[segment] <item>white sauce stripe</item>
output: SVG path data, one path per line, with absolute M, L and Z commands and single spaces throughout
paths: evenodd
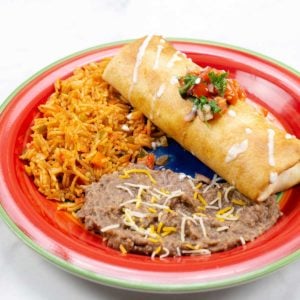
M 176 51 L 172 56 L 171 58 L 167 64 L 167 68 L 169 68 L 173 67 L 173 66 L 176 61 L 180 61 L 182 58 L 178 56 L 181 52 L 180 51 Z
M 278 175 L 276 172 L 270 172 L 269 180 L 271 184 L 274 183 L 275 183 L 276 179 L 277 181 Z
M 296 137 L 295 136 L 288 133 L 285 135 L 286 140 L 287 139 L 291 139 Z
M 245 133 L 247 134 L 251 134 L 252 133 L 252 129 L 248 128 L 245 128 Z
M 227 155 L 225 159 L 226 164 L 227 163 L 237 158 L 241 153 L 245 152 L 248 148 L 248 139 L 246 139 L 240 143 L 234 144 L 228 151 Z
M 268 129 L 268 161 L 270 166 L 275 166 L 274 151 L 274 141 L 275 131 L 272 129 Z
M 176 77 L 175 75 L 171 77 L 170 82 L 172 85 L 175 85 L 179 83 L 177 76 Z
M 164 92 L 166 87 L 165 83 L 163 83 L 163 85 L 162 83 L 156 93 L 156 97 L 154 98 L 160 98 Z
M 228 110 L 228 115 L 232 117 L 236 117 L 236 115 L 237 115 L 235 111 L 231 109 Z
M 132 84 L 129 90 L 128 100 L 129 98 L 130 100 L 133 87 L 137 82 L 138 80 L 138 71 L 140 66 L 147 47 L 152 38 L 152 35 L 148 35 L 144 40 L 139 48 L 137 53 L 136 60 L 133 71 Z
M 158 45 L 157 48 L 157 50 L 155 60 L 154 62 L 153 69 L 154 70 L 158 69 L 159 65 L 160 56 L 162 51 L 164 47 L 162 45 Z

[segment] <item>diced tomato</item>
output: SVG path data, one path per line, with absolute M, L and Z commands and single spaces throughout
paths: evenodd
M 143 164 L 146 165 L 149 169 L 153 169 L 154 168 L 155 160 L 155 155 L 152 153 L 151 153 L 147 154 L 147 155 L 143 157 L 139 157 L 137 160 L 138 165 L 139 164 Z
M 225 113 L 228 108 L 227 102 L 225 98 L 221 97 L 217 97 L 214 99 L 219 107 L 220 107 L 221 111 L 217 113 L 214 114 L 214 119 L 216 119 L 220 117 Z
M 146 165 L 149 169 L 153 169 L 154 167 L 155 159 L 155 155 L 152 153 L 151 153 L 147 155 L 146 161 Z
M 105 157 L 101 152 L 97 152 L 91 161 L 91 162 L 94 166 L 99 168 L 103 167 L 104 163 L 103 165 L 103 161 Z
M 194 86 L 192 92 L 193 95 L 197 97 L 206 96 L 206 98 L 209 94 L 208 87 L 207 88 L 207 83 L 204 82 L 200 82 L 200 83 Z
M 268 114 L 268 110 L 266 108 L 262 107 L 260 107 L 260 109 L 262 113 L 264 116 L 265 118 Z
M 201 80 L 207 82 L 211 81 L 209 79 L 208 73 L 209 74 L 212 70 L 212 68 L 208 67 L 206 67 L 200 74 Z

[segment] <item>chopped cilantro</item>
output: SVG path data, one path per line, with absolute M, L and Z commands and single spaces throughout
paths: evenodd
M 181 96 L 185 96 L 190 88 L 196 84 L 196 80 L 198 79 L 198 76 L 190 74 L 188 74 L 182 78 L 184 83 L 184 85 L 183 86 L 179 88 L 179 92 Z
M 219 95 L 224 96 L 225 91 L 226 89 L 227 83 L 227 79 L 228 73 L 226 72 L 218 74 L 217 74 L 214 72 L 210 72 L 208 75 L 210 79 L 211 82 L 218 91 Z
M 221 109 L 218 105 L 215 100 L 211 100 L 209 103 L 209 104 L 211 108 L 211 112 L 212 110 L 213 114 L 217 113 L 221 111 Z
M 189 98 L 197 108 L 198 109 L 202 110 L 204 105 L 207 104 L 211 107 L 211 110 L 213 114 L 217 113 L 221 111 L 221 109 L 218 105 L 215 100 L 208 100 L 208 98 L 204 96 L 199 97 L 201 98 L 193 97 Z

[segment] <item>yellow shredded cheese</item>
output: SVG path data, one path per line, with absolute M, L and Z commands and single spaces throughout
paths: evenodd
M 124 175 L 122 175 L 118 176 L 122 179 L 126 179 L 130 178 L 130 174 L 135 173 L 141 173 L 147 175 L 152 183 L 155 184 L 156 184 L 156 181 L 152 176 L 148 170 L 144 169 L 129 169 L 131 170 L 126 170 L 124 171 Z
M 195 189 L 200 189 L 202 186 L 202 182 L 198 183 L 195 187 Z
M 162 232 L 176 232 L 177 231 L 176 227 L 170 227 L 165 226 L 165 228 L 164 226 L 162 230 L 164 231 Z
M 151 214 L 152 213 L 156 214 L 157 212 L 157 210 L 155 208 L 149 207 L 148 210 Z
M 125 247 L 123 246 L 125 245 L 120 244 L 119 248 L 122 254 L 127 254 L 127 251 Z
M 159 222 L 159 223 L 157 227 L 157 233 L 160 234 L 163 226 L 165 224 L 163 222 Z
M 226 207 L 218 211 L 217 212 L 218 215 L 220 215 L 224 214 L 232 209 L 232 207 L 230 206 L 228 207 Z
M 240 205 L 241 206 L 245 206 L 246 204 L 243 200 L 239 199 L 233 199 L 230 201 L 234 204 Z
M 158 239 L 153 238 L 149 237 L 148 236 L 148 240 L 153 243 L 160 243 L 160 240 Z
M 201 194 L 198 193 L 198 198 L 201 203 L 205 206 L 207 206 L 208 205 L 206 201 Z

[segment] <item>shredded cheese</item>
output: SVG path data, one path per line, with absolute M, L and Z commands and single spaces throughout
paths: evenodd
M 164 253 L 160 255 L 160 259 L 164 258 L 168 256 L 169 256 L 170 252 L 168 248 L 164 247 L 163 248 Z
M 207 234 L 203 219 L 203 218 L 198 216 L 194 216 L 194 218 L 198 220 L 200 225 L 200 227 L 204 237 L 206 238 L 207 236 Z
M 102 230 L 99 231 L 103 232 L 110 231 L 108 230 L 116 229 L 120 227 L 120 224 L 112 224 L 107 226 L 106 226 L 100 229 Z
M 208 205 L 206 201 L 201 194 L 198 193 L 198 199 L 206 208 L 207 206 Z
M 217 231 L 219 232 L 224 231 L 230 228 L 228 227 L 230 226 L 219 226 L 221 227 L 217 227 L 216 230 Z
M 122 254 L 125 254 L 123 255 L 127 254 L 127 251 L 125 247 L 123 246 L 125 245 L 120 244 L 119 248 Z
M 211 188 L 214 186 L 218 186 L 216 187 L 220 188 L 220 186 L 217 182 L 223 179 L 220 176 L 219 178 L 217 174 L 214 174 L 214 175 L 209 185 L 208 185 L 203 189 L 203 193 L 205 193 Z
M 205 255 L 209 255 L 211 254 L 210 250 L 206 249 L 198 249 L 194 250 L 182 250 L 182 253 L 185 254 L 194 254 Z
M 246 204 L 243 200 L 239 199 L 233 199 L 230 201 L 234 204 L 242 206 L 245 206 Z
M 118 176 L 122 179 L 126 179 L 130 178 L 130 174 L 135 173 L 141 173 L 147 175 L 152 183 L 155 184 L 156 184 L 156 181 L 152 176 L 148 170 L 144 169 L 132 169 L 124 171 L 124 175 L 122 175 Z
M 245 239 L 243 238 L 245 237 L 240 236 L 240 240 L 242 245 L 245 245 L 246 243 Z
M 151 259 L 154 259 L 156 255 L 158 255 L 160 252 L 162 248 L 163 247 L 159 246 L 152 252 L 151 257 Z
M 229 186 L 231 187 L 226 188 L 224 195 L 224 198 L 225 202 L 229 203 L 230 201 L 228 197 L 229 193 L 230 192 L 236 189 L 235 188 L 234 186 Z
M 124 190 L 128 192 L 131 197 L 134 197 L 134 195 L 132 191 L 127 187 L 121 185 L 117 185 L 116 188 Z

